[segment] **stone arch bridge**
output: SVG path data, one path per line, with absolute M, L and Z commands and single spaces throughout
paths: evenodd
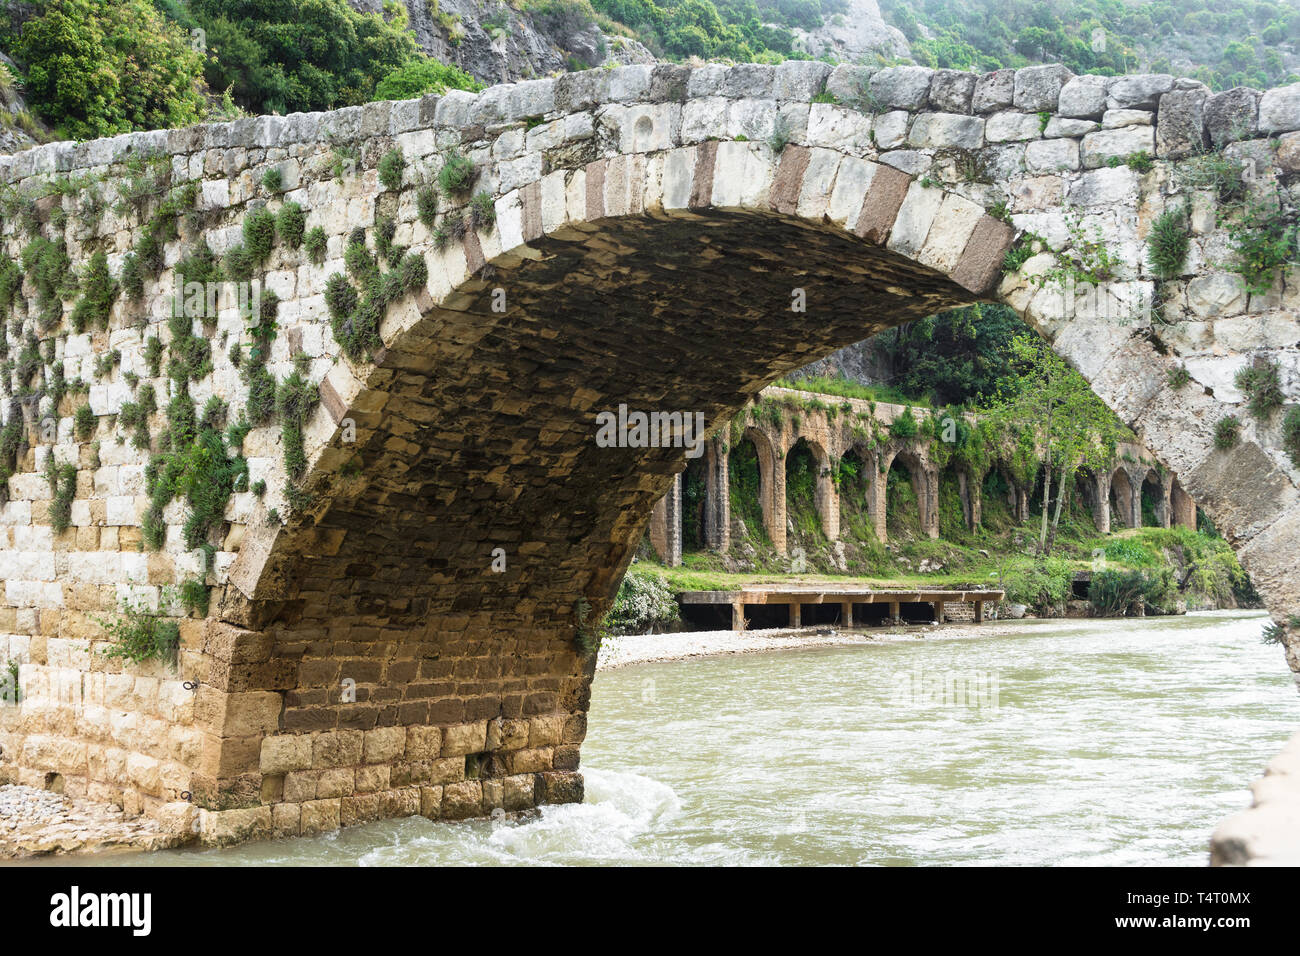
M 1078 369 L 1227 533 L 1279 621 L 1300 608 L 1300 499 L 1278 421 L 1248 417 L 1232 376 L 1259 355 L 1278 360 L 1287 395 L 1297 395 L 1296 272 L 1256 296 L 1226 266 L 1229 237 L 1212 195 L 1176 175 L 1202 149 L 1251 166 L 1248 190 L 1294 203 L 1300 152 L 1300 87 L 1216 94 L 1173 76 L 1075 77 L 1056 65 L 979 76 L 907 66 L 878 71 L 795 61 L 777 66 L 635 66 L 392 103 L 43 146 L 0 160 L 7 262 L 6 502 L 0 512 L 0 655 L 20 663 L 24 702 L 0 708 L 3 773 L 188 822 L 210 843 L 311 832 L 383 816 L 468 817 L 582 798 L 579 763 L 594 663 L 577 641 L 607 607 L 656 501 L 684 466 L 684 448 L 597 447 L 594 416 L 618 406 L 695 412 L 720 423 L 781 375 L 891 325 L 984 299 L 1010 303 Z M 179 665 L 111 659 L 103 620 L 131 599 L 179 619 Z M 178 270 L 216 281 L 216 256 L 230 278 L 259 282 L 275 294 L 247 318 L 234 306 L 184 322 L 173 315 Z M 1140 303 L 1158 287 L 1145 256 L 1151 220 L 1172 203 L 1189 203 L 1190 250 L 1178 275 L 1162 283 L 1163 322 L 1143 317 Z M 1044 273 L 1095 258 L 1098 231 L 1110 254 L 1102 304 L 1079 310 Z M 1004 276 L 1003 256 L 1029 230 L 1044 246 Z M 1242 422 L 1236 448 L 1215 450 L 1215 424 L 1233 414 Z
M 916 497 L 921 531 L 932 539 L 940 537 L 940 477 L 946 466 L 954 472 L 964 525 L 972 530 L 981 524 L 984 478 L 995 469 L 1006 475 L 1009 510 L 1020 520 L 1028 520 L 1032 484 L 1019 480 L 996 453 L 978 470 L 955 460 L 942 467 L 933 454 L 931 437 L 897 438 L 889 435 L 889 425 L 909 407 L 770 386 L 758 396 L 778 409 L 775 421 L 753 411 L 753 403 L 741 415 L 740 440 L 753 442 L 759 471 L 758 498 L 765 532 L 779 555 L 787 552 L 787 505 L 784 459 L 802 442 L 808 447 L 816 467 L 815 505 L 824 535 L 833 542 L 840 538 L 840 501 L 845 492 L 833 481 L 833 467 L 848 454 L 863 462 L 867 483 L 864 504 L 880 541 L 888 540 L 886 521 L 886 477 L 895 462 L 905 469 Z M 1115 525 L 1140 528 L 1144 485 L 1151 485 L 1155 520 L 1161 526 L 1196 527 L 1196 506 L 1179 481 L 1139 445 L 1127 441 L 1117 445 L 1112 466 L 1100 471 L 1080 469 L 1076 475 L 1098 531 L 1105 534 Z M 729 455 L 732 432 L 710 436 L 701 455 L 704 491 L 701 506 L 701 541 L 710 551 L 727 552 L 732 534 Z M 680 565 L 683 546 L 683 473 L 678 473 L 652 510 L 649 529 L 652 544 L 662 560 L 671 565 Z M 911 413 L 920 421 L 933 414 L 930 409 L 911 407 Z

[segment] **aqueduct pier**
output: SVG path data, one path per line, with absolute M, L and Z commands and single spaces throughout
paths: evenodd
M 1172 76 L 1077 77 L 1054 65 L 978 76 L 909 66 L 878 70 L 795 61 L 776 66 L 632 66 L 407 101 L 39 147 L 0 161 L 0 176 L 28 213 L 4 217 L 4 251 L 15 260 L 39 238 L 6 327 L 12 350 L 4 415 L 13 463 L 0 523 L 0 652 L 20 662 L 26 702 L 0 709 L 3 773 L 164 815 L 209 843 L 316 832 L 350 822 L 413 813 L 453 819 L 582 798 L 579 762 L 594 662 L 574 640 L 607 606 L 652 510 L 684 463 L 682 448 L 599 448 L 592 418 L 617 406 L 694 411 L 721 422 L 781 375 L 889 326 L 983 299 L 1009 303 L 1073 364 L 1227 534 L 1282 627 L 1300 607 L 1300 496 L 1277 422 L 1246 416 L 1233 375 L 1256 357 L 1278 362 L 1287 394 L 1297 394 L 1296 271 L 1255 295 L 1228 266 L 1230 238 L 1213 193 L 1177 175 L 1204 149 L 1251 168 L 1247 190 L 1294 208 L 1300 159 L 1300 87 L 1220 93 Z M 180 621 L 179 668 L 109 659 L 102 619 L 129 597 L 147 604 L 194 580 L 211 600 Z M 170 318 L 176 267 L 230 253 L 234 272 L 264 282 L 279 298 L 251 329 L 235 307 L 185 323 Z M 1189 207 L 1190 252 L 1174 277 L 1150 274 L 1145 243 L 1153 218 L 1174 203 Z M 1086 268 L 1098 233 L 1111 253 L 1101 297 L 1078 309 L 1050 275 L 1067 263 Z M 432 216 L 419 187 L 437 179 L 455 149 L 471 161 L 481 201 L 443 190 Z M 226 455 L 249 471 L 215 504 L 186 479 Z M 267 244 L 266 216 L 294 202 L 314 241 Z M 255 413 L 250 431 L 217 434 L 214 398 Z M 1023 230 L 1043 237 L 1043 249 L 1005 276 L 1002 257 Z M 1225 416 L 1240 417 L 1240 439 L 1231 453 L 1216 449 L 1211 434 Z M 293 389 L 274 415 L 265 402 L 268 375 Z M 60 248 L 84 280 L 81 293 L 58 279 Z M 1237 856 L 1267 854 L 1264 837 L 1236 836 Z M 398 279 L 385 280 L 372 248 L 403 262 Z M 303 383 L 321 397 L 299 428 Z M 1287 662 L 1300 671 L 1300 638 L 1286 631 Z M 1157 320 L 1140 307 L 1158 287 L 1164 307 Z M 166 169 L 168 183 L 140 189 L 140 176 Z M 1253 812 L 1256 821 L 1278 814 L 1276 797 Z M 76 688 L 68 700 L 41 687 Z

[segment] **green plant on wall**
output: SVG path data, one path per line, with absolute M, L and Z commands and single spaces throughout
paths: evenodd
M 124 598 L 120 604 L 118 614 L 112 618 L 96 618 L 97 622 L 115 643 L 103 651 L 106 656 L 141 663 L 152 660 L 174 663 L 180 644 L 179 625 L 173 620 L 168 619 L 160 609 L 151 608 L 141 601 Z M 170 603 L 172 589 L 163 587 L 159 606 Z

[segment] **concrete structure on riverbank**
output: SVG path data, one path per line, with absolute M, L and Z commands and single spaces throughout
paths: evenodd
M 802 442 L 812 453 L 817 471 L 815 503 L 824 535 L 833 542 L 840 538 L 840 491 L 833 472 L 845 455 L 856 457 L 869 484 L 865 503 L 879 541 L 886 541 L 886 483 L 895 461 L 907 470 L 916 497 L 920 528 L 932 540 L 940 535 L 940 466 L 935 460 L 936 439 L 927 434 L 906 438 L 892 437 L 889 426 L 906 411 L 922 422 L 934 414 L 931 409 L 845 398 L 770 386 L 759 397 L 778 417 L 754 414 L 752 404 L 739 415 L 741 440 L 753 443 L 759 468 L 758 494 L 766 533 L 778 555 L 787 553 L 787 503 L 785 459 Z M 1113 526 L 1140 527 L 1143 523 L 1143 495 L 1149 495 L 1156 525 L 1196 528 L 1196 505 L 1176 478 L 1136 442 L 1118 444 L 1111 467 L 1097 473 L 1085 472 L 1076 475 L 1099 533 L 1109 533 Z M 705 478 L 701 520 L 703 543 L 712 551 L 727 552 L 732 540 L 731 497 L 735 492 L 729 474 L 730 433 L 724 430 L 708 440 L 701 459 Z M 955 473 L 963 524 L 972 529 L 981 524 L 984 479 L 995 469 L 1005 477 L 1010 512 L 1020 521 L 1028 520 L 1032 484 L 1019 481 L 1007 461 L 995 454 L 978 471 L 957 460 L 946 465 Z M 652 511 L 648 533 L 661 560 L 673 567 L 682 563 L 683 473 L 678 473 Z
M 1300 87 L 1219 94 L 1173 76 L 1075 77 L 1059 65 L 975 75 L 905 66 L 880 70 L 791 61 L 778 66 L 626 67 L 417 100 L 40 147 L 0 160 L 11 304 L 3 418 L 7 500 L 0 512 L 0 657 L 18 662 L 25 701 L 0 708 L 0 773 L 157 814 L 213 843 L 316 832 L 352 822 L 415 813 L 454 819 L 583 798 L 579 761 L 594 663 L 580 640 L 608 606 L 657 501 L 686 463 L 682 443 L 598 445 L 595 416 L 620 406 L 729 420 L 763 387 L 832 350 L 893 325 L 987 298 L 1011 304 L 1074 365 L 1226 533 L 1280 623 L 1300 610 L 1300 492 L 1278 422 L 1250 419 L 1233 376 L 1254 360 L 1276 361 L 1289 396 L 1300 378 L 1295 270 L 1256 295 L 1226 266 L 1231 240 L 1212 192 L 1176 175 L 1200 149 L 1219 148 L 1229 165 L 1251 164 L 1247 192 L 1293 204 L 1300 159 Z M 257 311 L 173 318 L 177 269 L 209 275 L 214 255 L 277 294 Z M 105 657 L 115 642 L 100 622 L 132 602 L 179 620 L 179 667 Z M 1179 276 L 1157 279 L 1147 266 L 1146 237 L 1154 216 L 1189 205 L 1189 252 Z M 1052 270 L 1086 271 L 1104 231 L 1110 274 L 1080 303 Z M 1215 448 L 1216 424 L 1241 418 L 1233 450 Z M 77 302 L 61 300 L 71 289 L 64 254 L 83 280 Z M 148 637 L 149 615 L 121 618 L 128 632 Z M 1287 659 L 1300 671 L 1300 636 L 1287 632 Z M 443 179 L 436 218 L 421 187 Z M 1004 275 L 1004 254 L 1015 247 L 1020 267 Z M 1143 308 L 1160 291 L 1159 317 Z

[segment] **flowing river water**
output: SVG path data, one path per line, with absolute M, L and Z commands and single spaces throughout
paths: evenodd
M 1206 864 L 1209 835 L 1220 820 L 1250 803 L 1247 786 L 1300 723 L 1300 698 L 1279 649 L 1261 644 L 1262 613 L 1214 612 L 1173 618 L 1025 621 L 1005 632 L 957 640 L 932 630 L 922 639 L 644 664 L 598 673 L 593 689 L 589 731 L 583 750 L 587 803 L 547 808 L 531 819 L 441 824 L 418 818 L 365 825 L 319 836 L 225 849 L 100 857 L 103 864 L 258 865 L 593 864 Z

